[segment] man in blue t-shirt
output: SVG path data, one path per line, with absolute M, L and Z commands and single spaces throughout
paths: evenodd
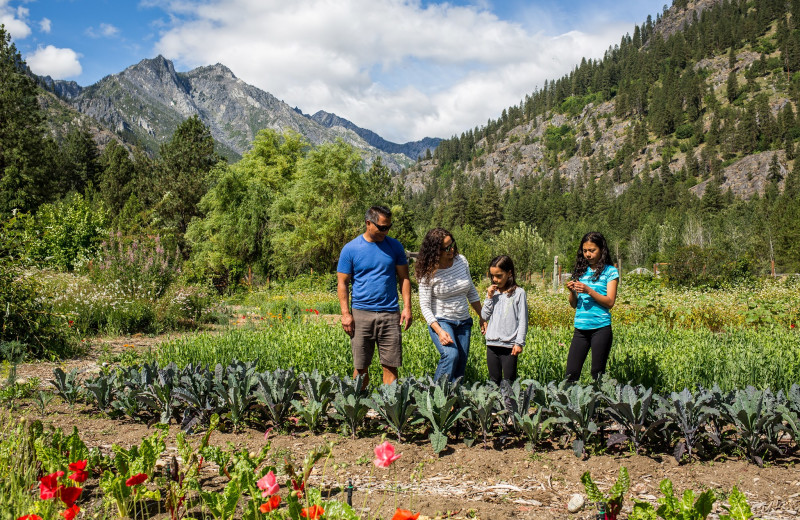
M 391 223 L 391 210 L 383 206 L 373 206 L 366 212 L 366 231 L 345 245 L 340 254 L 337 269 L 338 284 L 337 289 L 342 315 L 341 321 L 344 330 L 351 338 L 351 346 L 354 362 L 354 376 L 365 375 L 364 386 L 368 384 L 368 370 L 377 344 L 383 372 L 383 384 L 390 384 L 398 378 L 398 369 L 402 364 L 401 325 L 407 330 L 412 323 L 411 296 L 408 262 L 403 246 L 397 240 L 387 236 Z M 404 310 L 399 310 L 397 286 L 400 282 Z M 350 308 L 349 286 L 352 282 L 352 312 Z

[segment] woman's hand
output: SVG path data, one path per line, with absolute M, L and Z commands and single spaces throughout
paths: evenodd
M 448 332 L 443 329 L 442 329 L 437 333 L 441 345 L 449 345 L 454 343 L 452 338 L 449 334 Z
M 512 348 L 511 355 L 516 356 L 518 356 L 523 351 L 523 347 L 515 344 Z

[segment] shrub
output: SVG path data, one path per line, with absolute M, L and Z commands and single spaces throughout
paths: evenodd
M 161 296 L 180 273 L 180 264 L 182 260 L 180 253 L 176 246 L 174 253 L 169 253 L 167 247 L 158 236 L 125 237 L 120 232 L 110 234 L 108 240 L 101 244 L 97 260 L 87 264 L 89 276 L 95 283 L 117 284 L 127 296 L 155 300 Z
M 43 204 L 38 210 L 34 218 L 24 218 L 24 245 L 28 258 L 40 266 L 57 268 L 64 270 L 72 270 L 82 259 L 91 257 L 96 251 L 106 231 L 105 227 L 108 223 L 108 213 L 102 205 L 96 205 L 79 194 L 75 194 L 55 204 Z
M 40 286 L 34 279 L 13 268 L 5 262 L 0 261 L 0 299 L 4 304 L 4 308 L 0 312 L 0 359 L 8 359 L 17 363 L 27 356 L 54 359 L 69 356 L 76 351 L 78 342 L 70 321 L 62 315 L 55 314 L 49 300 L 42 295 Z

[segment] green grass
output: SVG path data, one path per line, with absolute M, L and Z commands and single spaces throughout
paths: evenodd
M 614 344 L 608 366 L 609 375 L 623 382 L 641 383 L 661 393 L 700 386 L 711 387 L 716 383 L 724 390 L 754 386 L 761 388 L 786 389 L 800 380 L 800 334 L 788 329 L 741 329 L 720 333 L 699 329 L 668 328 L 662 325 L 639 324 L 635 325 L 614 325 Z M 173 361 L 181 367 L 190 362 L 213 366 L 218 363 L 227 364 L 232 360 L 257 361 L 259 370 L 293 367 L 299 371 L 314 371 L 342 376 L 352 372 L 349 340 L 340 327 L 310 319 L 268 320 L 265 326 L 232 329 L 221 334 L 204 334 L 172 340 L 160 345 L 150 356 L 163 365 Z M 525 351 L 519 360 L 519 377 L 545 382 L 562 379 L 573 329 L 562 327 L 546 328 L 534 327 L 529 330 Z M 404 362 L 400 376 L 433 374 L 438 360 L 438 355 L 423 324 L 417 322 L 403 336 Z M 470 380 L 488 380 L 483 340 L 479 333 L 474 330 L 466 377 Z M 381 380 L 377 357 L 370 370 L 373 381 Z M 583 377 L 588 382 L 590 360 L 586 361 Z

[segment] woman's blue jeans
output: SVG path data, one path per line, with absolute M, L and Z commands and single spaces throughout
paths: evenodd
M 465 320 L 449 320 L 436 318 L 436 320 L 442 329 L 449 333 L 454 342 L 448 345 L 441 345 L 438 336 L 429 325 L 429 335 L 441 356 L 434 375 L 435 380 L 446 374 L 452 380 L 463 377 L 465 373 L 470 344 L 471 329 L 473 324 L 473 319 L 469 318 Z

